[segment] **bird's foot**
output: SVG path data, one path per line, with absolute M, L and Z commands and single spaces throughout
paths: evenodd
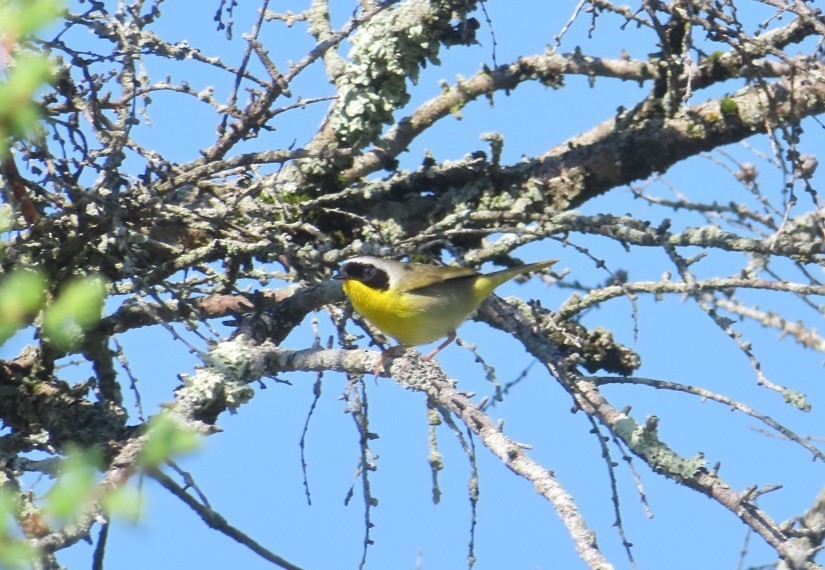
M 380 354 L 374 366 L 374 372 L 377 377 L 384 371 L 386 363 L 394 358 L 401 355 L 406 349 L 406 347 L 402 345 L 397 345 L 384 350 Z

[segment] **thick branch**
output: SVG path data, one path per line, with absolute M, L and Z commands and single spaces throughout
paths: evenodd
M 774 125 L 794 123 L 805 117 L 825 112 L 825 83 L 812 76 L 811 81 L 790 85 L 783 81 L 761 86 L 747 87 L 722 100 L 713 100 L 684 109 L 677 117 L 669 118 L 659 115 L 637 118 L 626 113 L 605 122 L 590 131 L 577 136 L 534 160 L 528 169 L 526 183 L 544 187 L 549 205 L 558 211 L 577 206 L 613 188 L 665 171 L 679 161 L 720 146 L 740 141 Z M 514 173 L 518 166 L 509 170 Z

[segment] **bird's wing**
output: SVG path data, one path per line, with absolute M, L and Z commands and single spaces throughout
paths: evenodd
M 473 276 L 479 274 L 474 270 L 469 268 L 427 265 L 423 264 L 411 263 L 406 265 L 404 269 L 406 273 L 403 279 L 403 284 L 400 289 L 407 292 L 417 290 L 453 279 L 457 278 Z

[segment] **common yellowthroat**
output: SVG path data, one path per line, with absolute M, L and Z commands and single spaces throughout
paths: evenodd
M 401 345 L 383 351 L 375 366 L 376 375 L 380 372 L 385 361 L 407 347 L 430 343 L 446 336 L 446 340 L 422 359 L 429 360 L 456 339 L 456 328 L 473 313 L 486 298 L 499 286 L 518 275 L 548 267 L 558 260 L 548 260 L 485 274 L 481 274 L 470 268 L 451 267 L 402 262 L 368 256 L 360 256 L 345 261 L 334 279 L 343 280 L 343 289 L 357 311 L 383 333 L 397 340 Z

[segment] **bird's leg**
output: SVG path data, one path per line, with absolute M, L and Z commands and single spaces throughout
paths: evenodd
M 374 372 L 376 376 L 379 376 L 383 370 L 386 362 L 402 354 L 406 348 L 405 346 L 399 344 L 382 351 L 374 366 Z
M 423 361 L 429 361 L 434 357 L 443 349 L 453 342 L 456 338 L 456 331 L 449 331 L 446 340 L 434 350 L 425 356 L 421 357 Z

